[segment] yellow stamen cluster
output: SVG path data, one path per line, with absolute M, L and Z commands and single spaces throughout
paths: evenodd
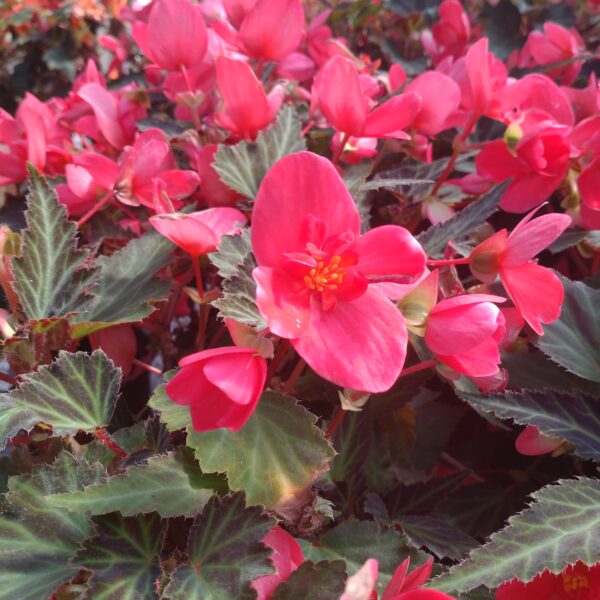
M 565 574 L 562 578 L 563 580 L 563 588 L 565 592 L 571 592 L 588 587 L 588 581 L 586 576 L 582 574 L 576 575 Z
M 333 256 L 327 265 L 324 261 L 319 261 L 316 267 L 310 269 L 309 273 L 304 277 L 304 281 L 309 290 L 322 292 L 326 289 L 331 290 L 335 290 L 342 281 L 346 271 L 340 265 L 342 258 L 339 256 Z

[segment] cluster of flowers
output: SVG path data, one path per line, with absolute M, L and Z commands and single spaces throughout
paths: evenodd
M 201 431 L 222 427 L 239 430 L 252 414 L 267 380 L 266 360 L 273 348 L 266 335 L 287 340 L 316 373 L 342 387 L 373 394 L 390 388 L 404 369 L 409 330 L 423 337 L 441 373 L 451 378 L 467 375 L 483 390 L 500 389 L 506 383 L 499 352 L 514 343 L 525 323 L 542 336 L 542 325 L 558 319 L 564 294 L 556 273 L 535 263 L 535 256 L 560 236 L 573 220 L 584 228 L 600 228 L 600 94 L 594 75 L 584 90 L 569 87 L 581 68 L 582 41 L 576 33 L 551 23 L 530 35 L 521 53 L 508 59 L 522 66 L 555 64 L 546 75 L 531 74 L 515 81 L 507 75 L 507 66 L 489 51 L 487 38 L 475 38 L 459 0 L 443 0 L 438 21 L 421 39 L 435 67 L 410 80 L 397 63 L 382 75 L 373 63 L 352 55 L 344 39 L 332 37 L 325 11 L 306 24 L 301 0 L 213 1 L 196 4 L 189 0 L 158 0 L 139 10 L 123 9 L 121 19 L 130 24 L 131 39 L 113 39 L 116 72 L 134 42 L 150 61 L 145 70 L 149 89 L 132 84 L 111 90 L 91 59 L 67 96 L 42 102 L 28 93 L 14 116 L 0 112 L 0 185 L 24 181 L 27 162 L 49 176 L 65 176 L 57 188 L 58 196 L 81 226 L 106 205 L 117 203 L 126 215 L 121 224 L 139 234 L 146 226 L 127 207 L 146 207 L 153 226 L 189 254 L 197 268 L 199 256 L 215 250 L 223 235 L 238 233 L 248 218 L 234 206 L 241 196 L 222 182 L 212 166 L 218 141 L 254 140 L 259 132 L 270 125 L 283 102 L 309 105 L 309 128 L 333 127 L 332 161 L 307 151 L 282 158 L 263 179 L 252 212 L 252 245 L 256 261 L 257 306 L 269 329 L 259 333 L 229 322 L 236 346 L 207 350 L 184 358 L 166 390 L 175 402 L 190 405 L 194 428 Z M 433 136 L 453 127 L 459 129 L 448 165 L 434 186 L 426 214 L 433 223 L 451 216 L 452 208 L 434 196 L 442 185 L 456 185 L 469 194 L 480 194 L 496 182 L 512 179 L 500 203 L 505 212 L 529 213 L 513 231 L 499 230 L 464 257 L 430 260 L 410 231 L 395 225 L 378 226 L 361 235 L 359 213 L 339 173 L 338 162 L 355 163 L 376 153 L 378 138 L 392 139 L 390 148 L 431 162 Z M 178 140 L 192 168 L 178 169 L 169 139 L 160 129 L 139 130 L 138 123 L 147 115 L 148 89 L 158 90 L 174 104 L 175 119 L 195 123 Z M 485 285 L 500 279 L 513 306 L 504 309 L 505 297 L 476 290 L 438 299 L 438 268 L 468 263 L 472 274 Z M 480 117 L 484 116 L 506 125 L 504 138 L 485 143 L 476 158 L 476 172 L 459 179 L 448 179 Z M 568 214 L 535 214 L 550 195 L 566 182 L 570 187 Z M 209 207 L 196 213 L 176 213 L 190 199 Z M 196 268 L 199 296 L 203 297 L 200 269 Z

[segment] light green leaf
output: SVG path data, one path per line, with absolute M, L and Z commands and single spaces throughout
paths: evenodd
M 340 560 L 336 561 L 322 561 L 315 564 L 311 561 L 307 560 L 289 576 L 287 580 L 279 585 L 272 596 L 272 600 L 296 600 L 300 599 L 321 600 L 338 600 L 344 591 L 347 576 L 344 562 Z
M 459 394 L 463 399 L 480 411 L 491 412 L 500 418 L 509 418 L 521 425 L 535 425 L 543 434 L 564 439 L 575 445 L 575 452 L 584 458 L 600 461 L 600 402 L 598 398 L 577 391 L 572 393 L 555 391 L 551 389 L 537 390 L 524 390 L 519 392 L 509 391 L 495 394 L 469 393 Z
M 94 288 L 94 296 L 82 312 L 73 319 L 75 336 L 81 337 L 95 331 L 115 324 L 141 321 L 153 312 L 153 303 L 166 299 L 170 287 L 170 283 L 155 276 L 158 270 L 167 265 L 171 259 L 171 252 L 174 247 L 170 241 L 156 233 L 149 233 L 131 241 L 121 250 L 109 256 L 102 256 L 96 261 L 100 269 L 97 278 L 97 284 Z
M 256 592 L 249 586 L 254 579 L 273 572 L 273 566 L 269 558 L 270 552 L 261 541 L 276 522 L 264 513 L 260 507 L 245 507 L 244 494 L 239 493 L 220 498 L 215 495 L 209 500 L 201 514 L 197 515 L 190 530 L 188 541 L 188 553 L 191 565 L 179 566 L 173 573 L 163 597 L 172 600 L 200 599 L 205 600 L 250 600 L 256 597 Z
M 164 384 L 156 388 L 148 403 L 149 406 L 160 413 L 160 419 L 166 426 L 170 432 L 187 427 L 191 422 L 189 407 L 177 404 L 171 401 L 166 392 Z M 175 372 L 174 370 L 164 374 L 167 378 Z
M 383 527 L 372 521 L 341 522 L 341 524 L 327 532 L 319 538 L 318 545 L 313 545 L 307 542 L 300 540 L 305 557 L 313 561 L 328 560 L 345 560 L 348 573 L 356 573 L 368 558 L 375 558 L 379 564 L 379 577 L 377 583 L 377 589 L 380 595 L 387 585 L 398 564 L 410 555 L 411 561 L 411 569 L 425 562 L 427 555 L 409 546 L 407 538 L 393 528 Z
M 164 530 L 166 523 L 155 514 L 126 518 L 117 513 L 94 519 L 96 534 L 93 538 L 86 540 L 72 562 L 75 567 L 83 567 L 94 572 L 89 584 L 89 597 L 95 600 L 150 600 L 158 597 L 155 587 L 155 581 L 160 574 L 159 555 Z
M 262 504 L 272 507 L 281 505 L 309 486 L 322 473 L 327 470 L 330 461 L 334 455 L 334 451 L 319 428 L 315 426 L 316 417 L 301 406 L 293 398 L 268 391 L 262 395 L 256 410 L 245 426 L 240 431 L 234 432 L 224 429 L 201 433 L 189 431 L 187 443 L 193 448 L 204 472 L 226 472 L 231 490 L 245 490 L 249 504 Z
M 34 412 L 18 405 L 11 400 L 8 393 L 1 393 L 0 398 L 0 447 L 3 447 L 6 440 L 16 434 L 19 430 L 23 429 L 27 430 L 33 427 L 33 425 L 39 421 Z
M 71 353 L 62 350 L 55 361 L 49 365 L 44 365 L 36 372 L 21 376 L 21 382 L 18 388 L 0 396 L 9 407 L 13 415 L 12 430 L 6 430 L 9 436 L 14 430 L 15 406 L 22 410 L 22 417 L 34 422 L 41 421 L 51 425 L 56 433 L 61 435 L 82 430 L 90 430 L 107 425 L 113 413 L 117 399 L 121 377 L 121 370 L 115 366 L 102 350 L 96 350 L 91 355 L 83 352 Z
M 524 511 L 510 518 L 506 528 L 492 535 L 487 543 L 473 551 L 467 559 L 431 582 L 430 587 L 446 592 L 466 592 L 482 584 L 492 588 L 512 578 L 527 582 L 546 569 L 557 574 L 570 564 L 580 561 L 590 566 L 596 563 L 600 555 L 600 481 L 586 478 L 573 480 L 559 480 L 557 484 L 547 486 L 533 494 L 534 502 Z
M 264 132 L 260 132 L 255 143 L 251 143 L 243 141 L 235 145 L 220 145 L 215 155 L 214 167 L 224 183 L 244 196 L 251 199 L 255 198 L 257 191 L 264 176 L 270 168 L 274 164 L 282 157 L 305 149 L 305 143 L 301 135 L 301 126 L 294 109 L 290 106 L 284 106 L 280 112 L 276 122 Z
M 221 298 L 213 302 L 213 306 L 217 308 L 221 317 L 234 319 L 239 322 L 248 324 L 260 330 L 267 326 L 260 314 L 256 302 L 256 283 L 252 276 L 252 272 L 256 265 L 250 239 L 250 229 L 243 229 L 240 235 L 230 236 L 224 236 L 216 252 L 210 254 L 209 258 L 219 271 L 219 275 L 223 277 L 222 286 L 223 293 Z
M 27 198 L 28 206 L 26 217 L 28 227 L 23 234 L 22 255 L 12 259 L 12 267 L 15 279 L 14 286 L 25 314 L 29 319 L 36 320 L 57 316 L 62 316 L 81 311 L 90 299 L 87 293 L 93 283 L 94 271 L 84 267 L 89 252 L 76 249 L 76 224 L 67 221 L 66 207 L 58 201 L 55 193 L 32 167 L 30 173 L 31 190 Z
M 509 183 L 508 181 L 495 187 L 489 192 L 456 214 L 450 219 L 432 226 L 416 237 L 429 256 L 441 256 L 448 242 L 452 240 L 457 240 L 469 234 L 475 229 L 483 224 L 497 209 L 500 201 Z
M 50 505 L 74 511 L 89 511 L 93 516 L 119 511 L 124 517 L 142 513 L 157 512 L 161 517 L 193 516 L 202 508 L 213 492 L 209 489 L 195 488 L 190 476 L 200 477 L 200 473 L 195 461 L 189 461 L 179 454 L 172 452 L 168 454 L 151 457 L 146 464 L 130 467 L 122 474 L 111 477 L 105 482 L 90 486 L 79 492 L 49 496 L 46 500 Z
M 565 290 L 565 297 L 560 319 L 544 327 L 544 335 L 539 338 L 537 346 L 554 361 L 573 373 L 591 381 L 600 382 L 600 321 L 597 317 L 597 312 L 600 305 L 600 290 L 595 290 L 580 282 L 576 282 L 560 276 Z
M 49 506 L 44 497 L 50 494 L 75 492 L 88 485 L 102 481 L 105 476 L 104 468 L 98 464 L 91 465 L 77 460 L 67 452 L 62 452 L 56 459 L 53 465 L 45 465 L 37 468 L 33 474 L 16 476 L 9 479 L 8 503 L 0 520 L 0 600 L 38 600 L 49 597 L 60 585 L 74 576 L 78 569 L 69 563 L 69 559 L 78 549 L 81 542 L 92 533 L 90 517 L 82 513 L 71 513 Z

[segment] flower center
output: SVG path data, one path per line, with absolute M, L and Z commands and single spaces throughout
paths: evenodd
M 304 276 L 304 282 L 309 290 L 314 291 L 322 292 L 327 289 L 334 290 L 339 286 L 343 279 L 345 274 L 345 270 L 340 264 L 342 260 L 341 256 L 336 255 L 331 258 L 328 263 L 322 260 L 317 263 L 316 267 L 311 268 L 307 275 Z
M 578 590 L 583 589 L 588 587 L 588 580 L 586 576 L 582 574 L 565 574 L 562 576 L 563 584 L 563 588 L 565 592 L 573 592 Z

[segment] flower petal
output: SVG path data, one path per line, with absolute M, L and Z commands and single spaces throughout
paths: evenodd
M 421 108 L 421 99 L 419 95 L 413 92 L 409 92 L 400 95 L 394 96 L 377 107 L 368 114 L 366 119 L 363 137 L 387 137 L 401 139 L 410 139 L 410 136 L 403 130 L 411 124 Z

